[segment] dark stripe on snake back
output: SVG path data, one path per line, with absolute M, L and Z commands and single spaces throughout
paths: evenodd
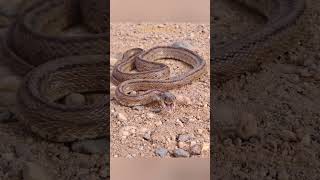
M 172 59 L 180 61 L 192 67 L 192 69 L 182 74 L 174 76 L 169 78 L 163 77 L 157 77 L 152 75 L 147 77 L 141 77 L 136 79 L 126 80 L 119 84 L 115 92 L 115 97 L 118 102 L 123 105 L 128 106 L 145 105 L 155 101 L 156 97 L 160 91 L 165 91 L 180 87 L 190 83 L 195 79 L 200 77 L 205 71 L 205 67 L 206 63 L 202 58 L 192 51 L 182 48 L 169 47 L 163 46 L 158 46 L 144 52 L 138 55 L 138 59 L 142 59 L 145 61 L 153 61 L 161 59 Z M 146 91 L 135 95 L 127 94 L 128 90 L 132 91 Z

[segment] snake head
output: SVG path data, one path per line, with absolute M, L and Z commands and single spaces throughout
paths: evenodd
M 176 96 L 169 92 L 163 92 L 159 94 L 159 96 L 160 102 L 162 106 L 165 110 L 170 111 L 174 110 L 175 106 Z

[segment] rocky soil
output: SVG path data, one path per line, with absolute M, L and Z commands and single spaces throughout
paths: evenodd
M 311 39 L 308 43 L 304 43 L 298 50 L 290 49 L 288 54 L 278 59 L 271 59 L 262 65 L 261 72 L 243 75 L 242 77 L 231 80 L 219 88 L 215 87 L 211 103 L 213 107 L 213 118 L 211 122 L 214 127 L 212 131 L 212 139 L 213 161 L 212 171 L 214 179 L 276 179 L 280 180 L 295 179 L 320 179 L 320 139 L 319 126 L 320 108 L 319 104 L 320 81 L 319 26 L 320 10 L 319 1 L 307 0 L 308 12 L 312 15 L 303 20 L 310 32 Z M 215 0 L 213 11 L 215 22 L 212 30 L 215 45 L 237 37 L 242 33 L 261 26 L 263 19 L 230 1 Z
M 209 24 L 191 24 L 185 23 L 179 24 L 170 23 L 162 24 L 140 23 L 142 24 L 122 23 L 111 24 L 111 70 L 115 64 L 121 60 L 122 53 L 129 49 L 139 47 L 147 50 L 152 47 L 164 45 L 168 46 L 181 46 L 192 50 L 199 54 L 207 63 L 207 72 L 198 80 L 196 80 L 191 84 L 181 88 L 170 91 L 177 96 L 177 105 L 175 109 L 171 114 L 160 110 L 156 105 L 144 106 L 139 106 L 131 108 L 119 105 L 113 97 L 115 88 L 114 84 L 110 84 L 111 90 L 111 157 L 122 157 L 126 158 L 141 157 L 161 157 L 165 158 L 176 157 L 209 157 L 209 141 L 210 129 L 209 112 L 210 106 L 209 97 L 210 93 L 209 72 L 209 60 L 210 54 L 209 50 L 210 46 L 209 42 L 210 38 Z M 171 68 L 171 75 L 173 76 L 189 70 L 183 63 L 172 60 L 161 60 Z

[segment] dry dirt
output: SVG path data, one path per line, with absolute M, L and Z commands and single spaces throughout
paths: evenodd
M 220 88 L 213 88 L 213 94 L 211 103 L 214 109 L 213 114 L 214 118 L 211 122 L 214 127 L 212 131 L 212 149 L 214 153 L 212 161 L 212 171 L 214 179 L 276 179 L 280 180 L 295 179 L 320 179 L 320 135 L 319 131 L 320 119 L 320 82 L 319 27 L 320 5 L 318 1 L 307 0 L 308 11 L 313 15 L 309 18 L 304 20 L 311 32 L 312 39 L 306 43 L 293 54 L 290 49 L 289 56 L 284 59 L 272 59 L 262 65 L 262 69 L 259 73 L 247 74 L 230 81 Z M 216 20 L 212 28 L 214 44 L 222 43 L 236 37 L 240 34 L 253 28 L 258 27 L 263 23 L 262 19 L 230 1 L 216 0 L 212 10 Z
M 168 46 L 176 43 L 192 50 L 199 54 L 207 63 L 207 72 L 202 76 L 200 80 L 196 80 L 191 84 L 181 88 L 170 91 L 176 95 L 178 100 L 176 108 L 171 114 L 164 111 L 159 112 L 156 106 L 137 107 L 131 108 L 119 105 L 113 97 L 115 86 L 110 83 L 111 91 L 111 157 L 122 157 L 126 158 L 139 157 L 159 157 L 158 151 L 162 148 L 162 157 L 173 157 L 178 154 L 187 157 L 209 157 L 209 111 L 210 107 L 209 98 L 210 93 L 209 76 L 209 60 L 210 54 L 209 50 L 210 46 L 209 41 L 210 37 L 209 24 L 176 24 L 172 23 L 160 24 L 143 23 L 139 24 L 121 23 L 115 23 L 111 25 L 111 65 L 113 65 L 121 59 L 121 54 L 127 50 L 138 47 L 142 48 L 146 50 L 153 47 L 164 45 Z M 187 71 L 189 68 L 182 63 L 177 62 L 173 60 L 163 60 L 162 62 L 168 65 L 171 69 L 171 76 Z

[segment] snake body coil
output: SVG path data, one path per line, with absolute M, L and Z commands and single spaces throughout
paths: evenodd
M 105 18 L 99 18 L 94 21 L 89 21 L 89 17 L 106 17 L 106 10 L 96 11 L 97 7 L 100 9 L 107 9 L 107 1 L 85 0 L 73 1 L 75 0 L 56 0 L 52 1 L 42 0 L 36 2 L 24 11 L 10 27 L 3 42 L 3 50 L 6 57 L 7 64 L 16 72 L 22 75 L 27 75 L 18 91 L 17 98 L 17 116 L 34 132 L 42 137 L 53 141 L 62 142 L 67 142 L 90 138 L 94 138 L 106 136 L 107 129 L 109 126 L 107 122 L 108 116 L 107 112 L 108 106 L 107 98 L 101 98 L 96 103 L 80 106 L 69 106 L 55 102 L 59 99 L 73 92 L 95 92 L 106 93 L 107 87 L 108 71 L 107 48 L 109 37 L 106 29 L 102 31 L 106 24 Z M 66 28 L 80 22 L 86 25 L 87 29 L 92 30 L 85 34 L 68 35 L 62 32 Z M 82 16 L 90 16 L 85 18 Z
M 236 0 L 267 18 L 267 20 L 264 26 L 254 32 L 250 32 L 233 41 L 231 41 L 222 46 L 213 46 L 213 56 L 211 64 L 211 79 L 213 84 L 220 83 L 235 77 L 247 71 L 257 71 L 258 65 L 269 59 L 276 58 L 282 53 L 289 51 L 291 47 L 299 43 L 299 41 L 306 40 L 307 36 L 305 28 L 301 22 L 305 14 L 305 4 L 304 0 Z

